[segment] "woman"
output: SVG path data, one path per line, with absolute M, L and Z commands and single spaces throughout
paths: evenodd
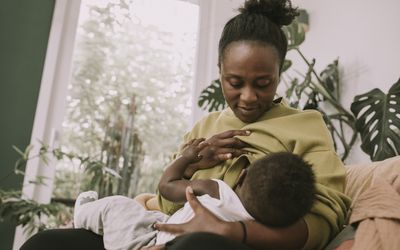
M 192 165 L 186 174 L 188 178 L 219 178 L 232 186 L 240 171 L 253 161 L 270 152 L 287 151 L 295 153 L 313 165 L 316 176 L 316 185 L 317 197 L 311 212 L 298 222 L 286 228 L 269 228 L 255 221 L 233 222 L 224 222 L 219 220 L 199 204 L 193 195 L 186 194 L 197 215 L 188 223 L 180 225 L 157 225 L 158 229 L 179 234 L 186 234 L 194 232 L 209 232 L 214 234 L 192 234 L 176 238 L 171 244 L 167 244 L 166 249 L 246 249 L 250 248 L 289 249 L 321 249 L 338 233 L 344 222 L 349 200 L 343 193 L 345 173 L 342 163 L 334 151 L 332 140 L 320 114 L 315 111 L 301 111 L 290 108 L 280 99 L 274 100 L 287 48 L 287 40 L 280 26 L 290 24 L 296 14 L 289 1 L 277 0 L 248 0 L 238 14 L 225 25 L 219 44 L 219 58 L 220 78 L 224 95 L 229 108 L 221 112 L 213 112 L 197 123 L 190 133 L 183 140 L 188 141 L 195 138 L 208 138 L 208 145 L 201 151 L 202 161 Z M 74 241 L 79 238 L 87 238 L 83 241 L 91 246 L 84 249 L 98 249 L 99 239 L 87 232 L 70 230 L 59 232 L 51 231 L 35 237 L 27 242 L 22 249 L 51 249 L 50 243 L 44 242 L 50 233 L 68 242 L 68 246 L 58 246 L 57 249 L 79 249 L 79 244 Z M 172 213 L 180 206 L 158 196 L 159 207 L 165 212 Z
M 334 151 L 333 144 L 320 114 L 314 111 L 303 112 L 289 108 L 280 100 L 274 100 L 287 48 L 287 41 L 280 27 L 289 24 L 296 14 L 289 1 L 249 1 L 240 9 L 241 13 L 230 20 L 224 28 L 219 45 L 219 57 L 220 79 L 224 95 L 229 108 L 221 112 L 212 113 L 197 123 L 190 133 L 186 135 L 185 140 L 202 137 L 209 138 L 208 142 L 211 146 L 202 151 L 203 159 L 191 172 L 206 166 L 214 165 L 217 167 L 197 171 L 191 178 L 220 178 L 231 186 L 244 166 L 265 154 L 278 151 L 288 151 L 298 154 L 313 165 L 317 178 L 317 199 L 311 212 L 297 223 L 287 228 L 268 228 L 254 221 L 246 221 L 247 245 L 257 248 L 300 249 L 321 249 L 339 232 L 344 222 L 349 200 L 343 193 L 344 177 L 345 172 L 342 163 Z M 197 202 L 194 206 L 200 206 L 201 214 L 207 214 L 201 218 L 194 218 L 202 223 L 177 226 L 158 225 L 158 229 L 181 233 L 200 231 L 212 232 L 238 240 L 243 238 L 241 223 L 223 222 L 211 217 Z M 159 205 L 164 212 L 173 213 L 177 206 L 159 196 Z M 245 130 L 251 131 L 251 135 L 231 137 Z M 205 222 L 209 220 L 214 222 L 213 226 Z M 188 200 L 196 200 L 193 196 Z M 222 132 L 229 129 L 232 132 Z

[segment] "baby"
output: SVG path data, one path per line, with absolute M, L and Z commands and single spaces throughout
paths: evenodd
M 189 185 L 195 194 L 203 205 L 221 219 L 228 221 L 256 220 L 268 226 L 275 227 L 284 227 L 296 222 L 310 210 L 315 197 L 314 176 L 311 166 L 294 154 L 286 152 L 274 153 L 257 160 L 241 173 L 233 189 L 220 180 L 188 180 L 183 178 L 183 173 L 189 165 L 200 160 L 198 153 L 205 147 L 204 139 L 195 139 L 186 144 L 181 155 L 168 166 L 162 176 L 159 185 L 159 192 L 166 198 L 176 202 L 186 202 L 185 190 Z M 171 240 L 176 236 L 163 232 L 159 232 L 153 229 L 153 223 L 183 223 L 189 221 L 193 216 L 193 211 L 187 201 L 182 208 L 170 216 L 158 211 L 152 211 L 148 210 L 135 200 L 121 196 L 114 196 L 97 199 L 97 192 L 89 191 L 80 194 L 76 200 L 74 216 L 74 224 L 76 228 L 85 228 L 103 236 L 105 249 L 139 249 L 144 246 L 159 245 Z

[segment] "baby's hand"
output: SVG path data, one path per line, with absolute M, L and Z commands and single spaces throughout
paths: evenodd
M 193 139 L 184 145 L 182 150 L 181 153 L 181 157 L 185 158 L 190 163 L 194 163 L 199 161 L 202 157 L 203 156 L 199 155 L 199 152 L 208 145 L 205 141 L 205 138 L 200 138 L 198 139 Z

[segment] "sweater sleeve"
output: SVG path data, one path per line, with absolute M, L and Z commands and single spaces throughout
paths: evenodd
M 243 140 L 249 140 L 252 146 L 267 154 L 271 152 L 287 151 L 298 155 L 311 164 L 316 178 L 316 198 L 313 206 L 310 212 L 304 218 L 308 228 L 308 239 L 304 249 L 322 249 L 342 228 L 345 222 L 348 209 L 350 205 L 350 199 L 344 193 L 345 177 L 345 169 L 341 160 L 335 151 L 331 135 L 320 113 L 312 110 L 304 111 L 295 110 L 282 105 L 266 115 L 265 121 L 247 125 L 249 129 L 255 132 L 248 138 L 243 138 Z
M 183 208 L 184 203 L 180 203 L 172 202 L 163 197 L 159 192 L 159 190 L 157 190 L 156 195 L 158 203 L 159 206 L 161 211 L 166 214 L 171 215 L 181 208 L 182 206 Z M 187 138 L 190 138 L 190 133 L 188 133 L 184 136 L 182 145 L 185 144 L 189 139 Z M 180 150 L 174 154 L 172 158 L 172 160 L 175 160 L 179 153 L 182 147 L 182 146 L 178 149 Z
M 289 133 L 296 130 L 286 128 L 286 137 L 284 140 L 289 150 L 298 155 L 311 164 L 316 178 L 316 198 L 313 206 L 308 215 L 304 218 L 308 228 L 308 239 L 304 249 L 321 249 L 333 238 L 340 232 L 346 220 L 347 212 L 351 202 L 350 198 L 344 194 L 344 190 L 346 174 L 343 163 L 335 151 L 331 135 L 320 113 L 316 111 L 306 111 L 290 117 L 286 124 L 298 124 L 297 136 L 296 140 L 291 140 L 295 135 Z
M 305 160 L 313 164 L 313 168 L 316 178 L 316 199 L 311 210 L 304 218 L 308 228 L 308 239 L 303 249 L 321 249 L 338 233 L 339 233 L 345 223 L 347 211 L 350 205 L 350 199 L 346 196 L 343 193 L 345 178 L 345 169 L 339 157 L 332 151 L 328 150 L 329 151 L 321 151 L 306 153 L 303 157 Z

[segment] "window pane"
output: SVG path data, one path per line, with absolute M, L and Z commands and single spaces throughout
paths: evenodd
M 118 193 L 131 196 L 141 192 L 154 192 L 163 168 L 170 160 L 170 156 L 177 150 L 183 134 L 187 131 L 191 113 L 193 76 L 198 24 L 198 6 L 190 2 L 179 0 L 162 0 L 104 1 L 84 0 L 82 4 L 73 61 L 72 80 L 68 87 L 67 106 L 61 138 L 62 150 L 100 162 L 105 165 L 96 165 L 94 161 L 84 166 L 77 160 L 60 162 L 57 167 L 55 196 L 73 198 L 84 189 L 97 189 L 101 196 Z M 123 178 L 114 178 L 116 174 Z M 85 176 L 81 173 L 86 169 Z

